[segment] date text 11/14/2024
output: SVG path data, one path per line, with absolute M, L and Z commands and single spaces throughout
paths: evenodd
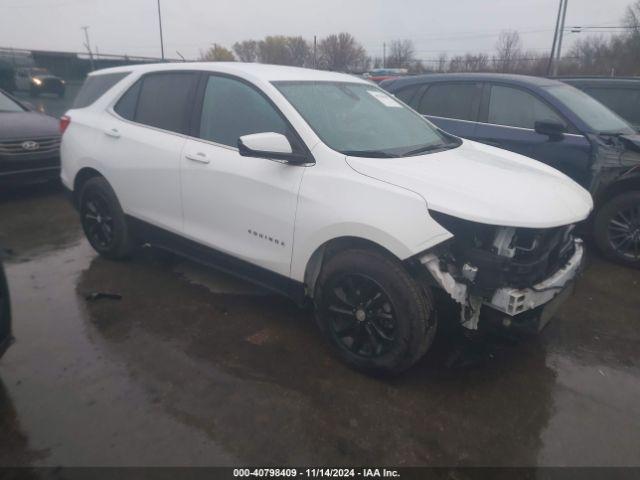
M 303 469 L 287 468 L 270 468 L 242 469 L 233 470 L 233 477 L 237 478 L 242 477 L 267 478 L 289 477 L 290 478 L 300 477 L 313 478 L 400 478 L 400 473 L 396 470 L 384 468 L 362 468 L 358 469 L 350 468 L 307 468 Z

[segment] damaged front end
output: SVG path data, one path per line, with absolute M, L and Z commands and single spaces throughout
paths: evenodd
M 587 137 L 594 148 L 593 153 L 595 159 L 592 164 L 592 174 L 589 189 L 596 199 L 612 185 L 617 182 L 633 178 L 640 179 L 640 135 L 604 134 L 588 134 Z
M 535 324 L 533 329 L 540 330 L 550 318 L 549 305 L 557 306 L 558 301 L 552 301 L 568 288 L 580 269 L 584 253 L 581 240 L 572 236 L 573 225 L 543 229 L 492 226 L 463 220 L 432 211 L 432 217 L 453 234 L 453 238 L 418 259 L 430 273 L 431 281 L 446 291 L 461 307 L 461 324 L 468 329 L 477 330 L 482 313 L 498 320 L 504 326 L 521 323 L 516 320 L 526 318 L 528 324 Z

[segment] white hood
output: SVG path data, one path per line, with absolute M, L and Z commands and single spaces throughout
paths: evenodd
M 465 140 L 460 147 L 438 153 L 402 158 L 371 158 L 347 157 L 347 163 L 355 170 L 364 175 L 408 189 L 422 196 L 426 201 L 429 209 L 474 222 L 504 226 L 536 228 L 549 228 L 579 222 L 588 216 L 593 206 L 591 195 L 567 176 L 540 162 L 505 150 Z

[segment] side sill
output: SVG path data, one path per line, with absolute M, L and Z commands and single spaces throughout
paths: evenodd
M 224 272 L 290 298 L 299 306 L 304 306 L 306 302 L 305 288 L 303 283 L 255 265 L 227 254 L 185 238 L 132 216 L 126 215 L 127 222 L 131 229 L 134 236 L 140 241 L 162 249 L 167 250 L 189 259 Z

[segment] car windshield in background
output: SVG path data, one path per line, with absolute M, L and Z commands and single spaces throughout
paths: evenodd
M 632 127 L 624 120 L 616 114 L 584 92 L 578 89 L 568 85 L 555 85 L 551 86 L 542 87 L 550 94 L 570 109 L 586 124 L 595 132 L 601 133 L 618 134 L 631 134 L 635 133 Z
M 7 112 L 23 112 L 24 110 L 22 107 L 10 98 L 0 92 L 0 112 L 4 113 Z
M 456 146 L 458 142 L 448 139 L 420 116 L 378 88 L 369 84 L 338 82 L 319 82 L 302 81 L 298 82 L 274 82 L 275 86 L 297 110 L 326 145 L 335 150 L 350 156 L 377 157 L 399 157 L 419 154 Z
M 49 73 L 49 71 L 45 68 L 32 68 L 28 70 L 31 75 L 48 75 Z

